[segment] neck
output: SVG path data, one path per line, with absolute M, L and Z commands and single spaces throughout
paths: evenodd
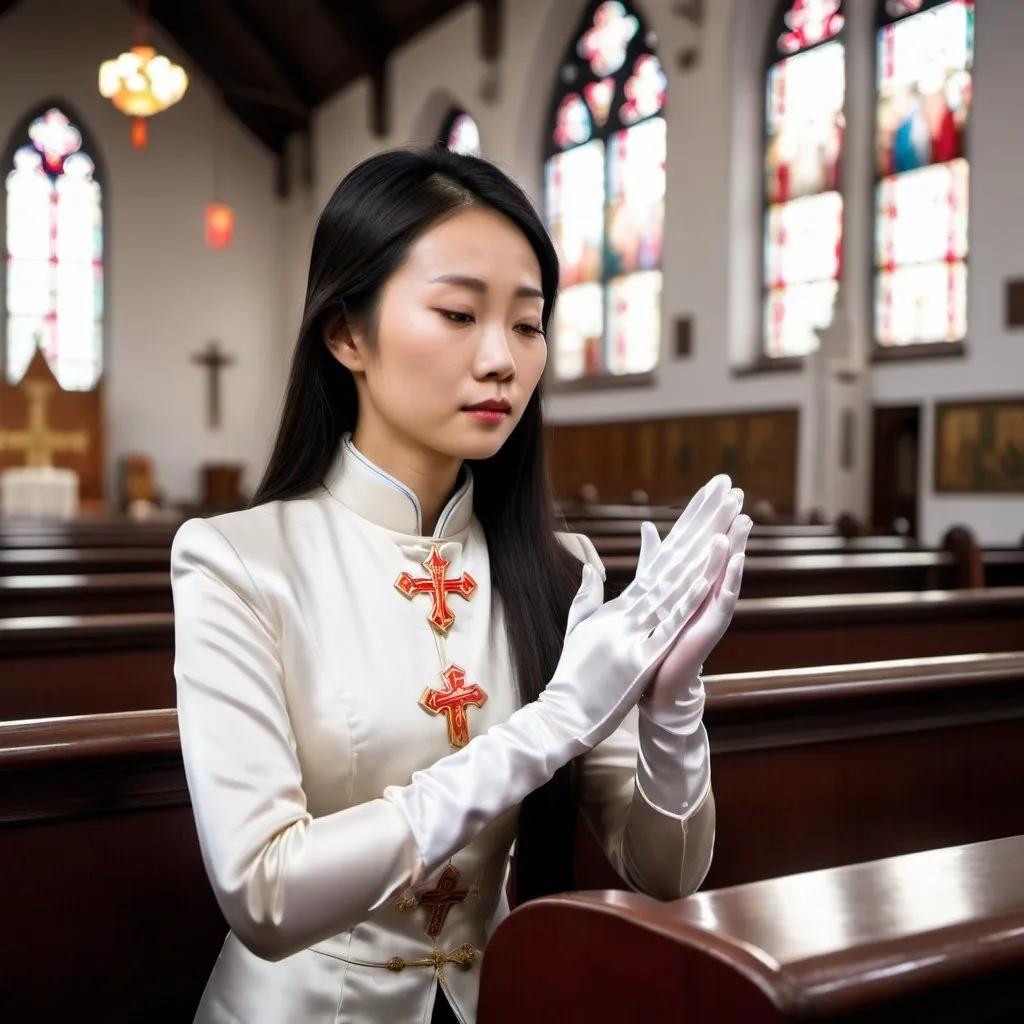
M 439 517 L 455 487 L 462 464 L 460 459 L 429 451 L 411 443 L 407 444 L 375 436 L 374 432 L 362 430 L 357 426 L 352 436 L 352 443 L 361 454 L 411 490 L 419 502 L 422 520 L 421 524 L 424 535 L 433 535 Z

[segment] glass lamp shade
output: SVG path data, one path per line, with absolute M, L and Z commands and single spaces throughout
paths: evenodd
M 206 244 L 212 248 L 225 248 L 232 242 L 234 223 L 234 212 L 232 208 L 220 202 L 216 202 L 208 205 L 205 210 L 205 230 Z
M 111 101 L 118 110 L 133 118 L 132 131 L 132 144 L 138 148 L 145 147 L 147 135 L 144 119 L 166 110 L 182 98 L 188 86 L 188 77 L 184 70 L 148 46 L 136 46 L 114 59 L 105 61 L 100 65 L 98 85 L 100 94 Z

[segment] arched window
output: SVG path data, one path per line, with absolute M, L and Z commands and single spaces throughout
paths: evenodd
M 966 335 L 969 169 L 965 143 L 971 103 L 975 0 L 879 0 L 877 42 L 876 167 L 877 180 L 876 219 L 875 338 L 882 347 L 962 341 Z
M 845 47 L 841 37 L 844 21 L 842 0 L 788 0 L 780 5 L 770 41 L 766 79 L 763 349 L 768 357 L 802 356 L 818 347 L 816 328 L 827 326 L 832 320 L 841 267 L 843 214 L 840 175 L 844 133 L 845 77 Z
M 83 143 L 83 133 L 58 106 L 48 105 L 17 127 L 5 156 L 6 203 L 5 230 L 6 277 L 3 358 L 6 381 L 18 383 L 37 349 L 41 347 L 59 384 L 66 390 L 91 390 L 101 376 L 103 356 L 103 240 L 102 190 L 94 158 Z
M 550 108 L 545 170 L 545 215 L 561 259 L 561 293 L 555 310 L 553 371 L 556 379 L 566 380 L 649 373 L 657 366 L 661 345 L 662 245 L 664 226 L 666 123 L 663 114 L 667 81 L 655 51 L 655 38 L 634 6 L 615 0 L 591 0 L 561 66 Z
M 458 108 L 452 108 L 445 120 L 440 136 L 440 142 L 449 149 L 458 153 L 480 157 L 482 153 L 479 127 L 471 115 Z

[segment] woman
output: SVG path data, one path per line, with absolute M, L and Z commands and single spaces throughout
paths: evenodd
M 481 954 L 490 930 L 505 912 L 506 870 L 514 838 L 518 899 L 569 889 L 576 809 L 581 807 L 626 882 L 662 898 L 676 898 L 697 887 L 709 865 L 714 828 L 700 666 L 732 616 L 749 523 L 727 478 L 716 478 L 697 496 L 663 543 L 646 523 L 636 579 L 617 599 L 603 604 L 601 563 L 585 538 L 556 535 L 545 469 L 539 387 L 559 269 L 553 246 L 523 192 L 486 161 L 438 151 L 385 153 L 356 167 L 337 188 L 315 230 L 304 316 L 276 445 L 251 509 L 183 525 L 172 551 L 179 719 L 183 752 L 206 868 L 231 930 L 198 1011 L 198 1022 L 261 1024 L 288 1022 L 474 1020 Z

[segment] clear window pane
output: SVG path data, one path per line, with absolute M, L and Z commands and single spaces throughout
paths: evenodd
M 100 190 L 98 184 L 90 179 L 62 175 L 56 182 L 57 205 L 56 210 L 56 254 L 59 260 L 81 260 L 90 261 L 100 256 L 102 245 Z
M 561 287 L 566 288 L 581 282 L 600 280 L 604 230 L 605 186 L 604 144 L 596 140 L 583 146 L 552 157 L 547 164 L 547 219 L 560 258 L 561 270 Z
M 605 352 L 608 372 L 616 375 L 649 372 L 657 365 L 661 341 L 661 317 L 662 275 L 660 271 L 651 271 L 614 279 L 608 285 L 608 325 Z
M 968 212 L 969 166 L 966 160 L 958 160 L 948 164 L 935 165 L 881 180 L 877 190 L 877 264 L 889 271 L 899 265 L 966 257 L 968 249 Z
M 595 283 L 577 285 L 560 292 L 555 311 L 555 329 L 557 341 L 555 348 L 555 374 L 560 379 L 572 379 L 604 372 L 603 342 L 604 305 L 601 285 Z
M 967 288 L 967 268 L 963 261 L 904 266 L 878 275 L 876 305 L 876 337 L 880 344 L 892 346 L 933 342 L 948 342 L 962 340 L 967 332 L 966 304 Z
M 767 286 L 776 288 L 791 284 L 825 278 L 836 278 L 839 272 L 842 235 L 842 198 L 838 192 L 832 192 L 798 199 L 769 209 L 766 215 L 765 278 Z
M 11 257 L 29 259 L 49 259 L 51 243 L 48 227 L 53 186 L 42 170 L 42 158 L 35 150 L 25 147 L 15 153 L 14 168 L 7 176 L 6 225 L 6 248 Z
M 42 317 L 24 316 L 10 316 L 7 321 L 5 375 L 9 383 L 16 384 L 20 381 L 33 357 L 40 342 L 44 337 L 45 327 Z
M 607 211 L 607 242 L 605 271 L 609 277 L 658 268 L 661 264 L 665 210 L 665 179 L 666 123 L 663 118 L 656 118 L 613 135 L 609 148 L 609 199 Z
M 765 352 L 770 357 L 801 356 L 818 349 L 819 341 L 815 329 L 828 326 L 833 320 L 837 283 L 833 280 L 797 284 L 768 291 L 766 298 L 764 316 Z

